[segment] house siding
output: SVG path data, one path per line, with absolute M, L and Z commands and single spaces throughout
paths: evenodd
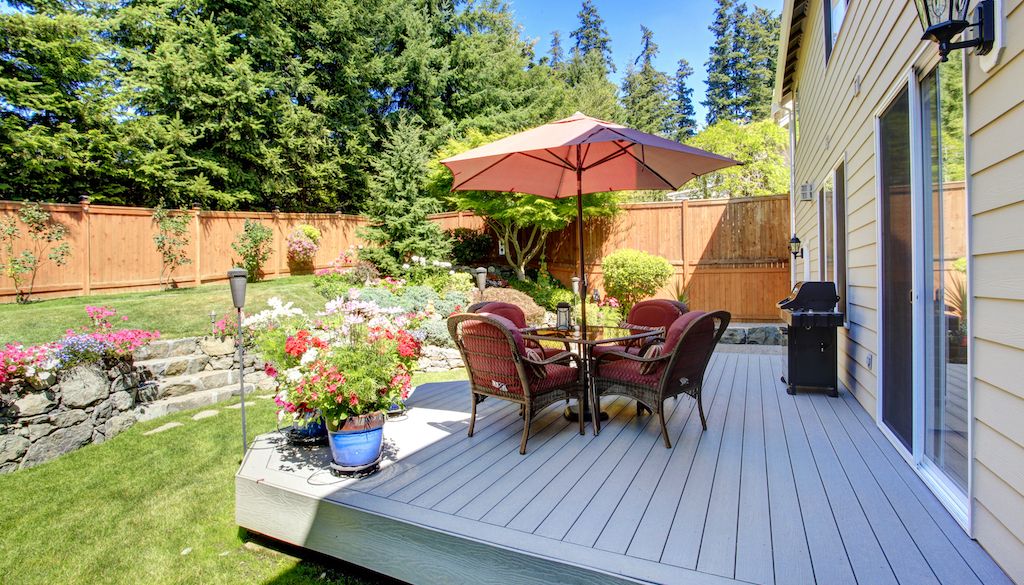
M 966 130 L 969 137 L 967 166 L 969 175 L 973 317 L 972 334 L 974 432 L 972 520 L 974 536 L 1016 581 L 1024 582 L 1024 257 L 1024 90 L 1024 0 L 1003 0 L 1005 47 L 999 66 L 986 73 L 981 70 L 976 55 L 966 56 Z M 840 329 L 839 379 L 873 417 L 876 413 L 878 340 L 878 216 L 875 149 L 875 115 L 893 93 L 903 87 L 909 70 L 922 51 L 935 50 L 923 41 L 915 9 L 911 1 L 854 0 L 851 4 L 830 60 L 825 64 L 823 2 L 814 0 L 808 4 L 794 82 L 797 99 L 799 134 L 794 155 L 794 185 L 814 184 L 815 200 L 807 203 L 794 199 L 794 228 L 805 247 L 805 257 L 796 261 L 795 278 L 803 280 L 807 262 L 811 279 L 818 279 L 818 214 L 817 191 L 826 175 L 838 162 L 846 161 L 848 329 Z M 855 79 L 860 81 L 860 93 L 854 91 Z

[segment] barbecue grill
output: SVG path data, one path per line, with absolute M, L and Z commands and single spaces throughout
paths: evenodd
M 794 394 L 798 388 L 824 390 L 831 396 L 838 396 L 837 367 L 837 328 L 844 323 L 844 314 L 835 310 L 838 299 L 834 282 L 798 282 L 788 297 L 777 303 L 782 319 L 787 323 L 788 337 L 788 376 L 780 379 L 787 385 L 787 393 Z

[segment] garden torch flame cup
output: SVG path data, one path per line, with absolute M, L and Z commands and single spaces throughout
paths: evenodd
M 245 301 L 247 278 L 248 274 L 246 270 L 239 268 L 232 268 L 227 273 L 229 281 L 232 297 L 234 307 L 240 310 L 244 307 Z
M 474 274 L 476 281 L 476 285 L 481 295 L 482 295 L 485 289 L 486 285 L 486 279 L 487 271 L 484 267 L 479 267 L 474 270 Z

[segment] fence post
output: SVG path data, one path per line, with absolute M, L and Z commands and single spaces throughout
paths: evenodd
M 284 261 L 285 237 L 281 230 L 280 221 L 280 208 L 275 206 L 272 211 L 274 236 L 274 240 L 276 244 L 276 267 L 275 271 L 276 275 L 280 277 L 284 274 Z
M 83 255 L 83 294 L 88 296 L 91 292 L 91 243 L 92 238 L 91 231 L 91 223 L 89 211 L 89 197 L 83 196 L 80 200 L 81 202 L 80 207 L 83 218 L 83 224 L 85 249 Z
M 193 236 L 194 248 L 194 261 L 195 269 L 194 284 L 197 286 L 202 285 L 201 259 L 201 221 L 200 219 L 201 209 L 198 203 L 193 203 L 193 214 L 194 232 Z
M 687 251 L 686 240 L 688 232 L 686 224 L 688 209 L 688 199 L 685 198 L 681 200 L 680 211 L 680 236 L 681 256 L 683 268 L 682 273 L 682 285 L 680 290 L 684 290 L 688 285 L 688 279 L 689 265 L 687 255 Z

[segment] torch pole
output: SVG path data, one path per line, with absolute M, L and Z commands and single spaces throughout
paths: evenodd
M 238 308 L 238 333 L 237 338 L 239 370 L 239 377 L 241 405 L 242 447 L 243 457 L 247 450 L 247 431 L 246 422 L 245 399 L 244 368 L 244 345 L 242 321 L 243 319 L 243 309 Z

